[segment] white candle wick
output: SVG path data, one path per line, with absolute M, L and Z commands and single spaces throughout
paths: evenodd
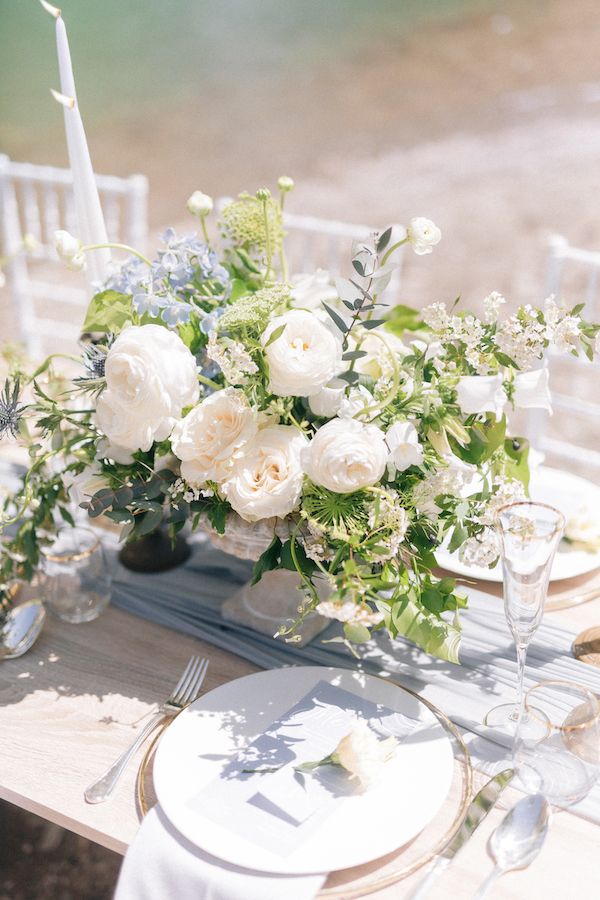
M 44 0 L 40 0 L 42 7 L 53 17 L 58 19 L 61 15 L 61 11 L 59 8 L 52 5 Z

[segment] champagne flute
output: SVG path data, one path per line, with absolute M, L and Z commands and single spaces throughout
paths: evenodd
M 564 516 L 556 509 L 546 504 L 529 501 L 517 501 L 501 508 L 497 515 L 497 530 L 500 536 L 503 573 L 503 587 L 505 615 L 516 646 L 518 668 L 517 695 L 516 703 L 504 704 L 495 707 L 488 712 L 483 724 L 514 734 L 522 712 L 524 692 L 524 671 L 528 646 L 542 619 L 550 574 L 555 553 L 565 526 Z

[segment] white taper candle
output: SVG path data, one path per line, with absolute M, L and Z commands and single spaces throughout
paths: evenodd
M 85 244 L 101 244 L 107 242 L 107 234 L 99 196 L 84 128 L 78 105 L 66 28 L 59 9 L 42 2 L 43 7 L 56 18 L 56 39 L 61 92 L 65 97 L 72 98 L 73 103 L 63 103 L 66 138 L 71 171 L 73 176 L 73 186 L 79 237 Z M 87 257 L 87 274 L 89 283 L 97 282 L 105 278 L 110 267 L 111 257 L 109 248 L 88 252 Z

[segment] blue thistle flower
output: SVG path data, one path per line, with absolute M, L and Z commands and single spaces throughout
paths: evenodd
M 9 433 L 13 438 L 17 436 L 23 412 L 26 407 L 19 402 L 20 382 L 17 377 L 12 386 L 10 380 L 6 379 L 3 391 L 0 394 L 0 440 Z

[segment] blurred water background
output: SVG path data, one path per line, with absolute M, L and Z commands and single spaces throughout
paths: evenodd
M 445 241 L 431 258 L 410 261 L 405 280 L 407 299 L 418 303 L 461 295 L 473 306 L 493 288 L 516 300 L 541 300 L 545 238 L 553 231 L 565 231 L 575 244 L 599 245 L 600 233 L 595 197 L 600 187 L 600 54 L 600 21 L 596 0 L 350 0 L 122 0 L 63 0 L 63 15 L 68 28 L 80 103 L 96 169 L 125 175 L 140 170 L 150 177 L 152 227 L 185 218 L 184 201 L 193 189 L 230 194 L 274 181 L 281 172 L 294 176 L 299 186 L 291 204 L 294 210 L 380 225 L 423 213 L 441 224 Z M 58 85 L 53 23 L 35 0 L 0 0 L 0 149 L 16 159 L 66 165 L 62 117 L 47 88 Z

